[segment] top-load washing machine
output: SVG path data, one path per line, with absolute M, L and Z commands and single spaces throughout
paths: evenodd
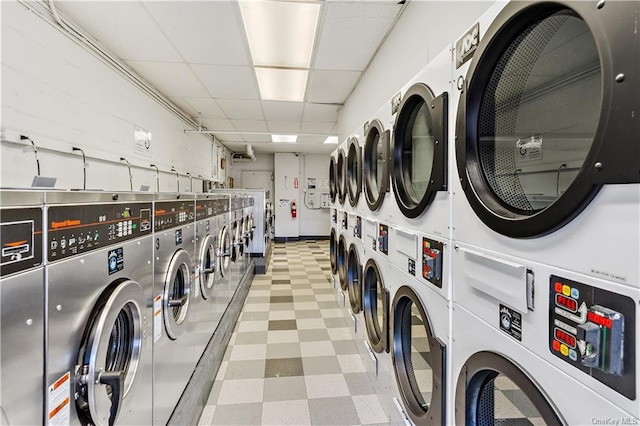
M 583 424 L 599 418 L 640 417 L 637 341 L 640 271 L 636 264 L 640 254 L 639 143 L 640 40 L 637 35 L 637 18 L 640 8 L 637 2 L 515 2 L 495 4 L 456 44 L 454 108 L 458 111 L 455 126 L 454 233 L 454 354 L 453 376 L 462 378 L 456 393 L 466 398 L 465 421 L 474 425 L 482 407 L 481 389 L 493 384 L 497 373 L 503 373 L 549 414 L 546 421 Z M 479 342 L 478 333 L 460 331 L 466 322 L 494 337 Z M 491 356 L 472 355 L 483 351 Z
M 153 335 L 154 343 L 153 374 L 154 386 L 153 399 L 154 423 L 166 424 L 183 392 L 195 368 L 198 347 L 190 335 L 194 328 L 194 323 L 189 319 L 195 304 L 194 290 L 195 238 L 195 194 L 177 193 L 156 194 L 154 205 L 154 260 Z
M 19 191 L 1 190 L 0 195 L 0 396 L 0 424 L 42 424 L 44 420 L 43 409 L 44 345 L 45 339 L 44 326 L 45 298 L 44 287 L 43 236 L 43 217 L 44 193 L 37 191 Z
M 46 271 L 47 314 L 46 323 L 45 424 L 83 424 L 106 425 L 120 424 L 147 425 L 153 422 L 152 401 L 152 300 L 153 280 L 151 260 L 152 252 L 152 195 L 131 193 L 47 192 L 46 199 L 47 240 L 45 245 L 47 262 Z

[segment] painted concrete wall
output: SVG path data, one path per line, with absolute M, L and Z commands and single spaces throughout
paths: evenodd
M 179 172 L 180 190 L 189 190 L 190 180 L 185 173 L 225 182 L 225 172 L 219 170 L 219 158 L 230 154 L 214 144 L 209 136 L 183 133 L 187 125 L 45 20 L 14 1 L 2 1 L 2 131 L 0 185 L 4 187 L 29 187 L 36 172 L 34 153 L 30 147 L 7 142 L 19 140 L 19 135 L 29 136 L 40 149 L 41 175 L 57 177 L 56 188 L 83 188 L 82 158 L 78 153 L 72 153 L 72 147 L 82 148 L 88 157 L 87 188 L 111 190 L 130 190 L 128 166 L 119 158 L 124 157 L 132 164 L 133 187 L 136 191 L 143 185 L 149 185 L 152 191 L 156 189 L 155 170 L 148 166 L 155 163 L 160 170 L 160 191 L 172 191 L 177 189 L 176 175 L 169 172 L 172 166 Z M 137 153 L 134 148 L 134 129 L 136 125 L 152 133 L 150 155 Z M 200 180 L 193 179 L 193 190 L 202 190 Z

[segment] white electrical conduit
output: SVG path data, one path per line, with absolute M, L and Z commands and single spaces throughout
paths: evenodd
M 52 16 L 56 24 L 71 38 L 87 49 L 103 62 L 128 80 L 138 88 L 186 124 L 195 129 L 201 129 L 201 126 L 181 110 L 163 95 L 156 90 L 141 77 L 114 55 L 107 50 L 80 29 L 75 27 L 59 14 L 54 0 L 48 0 L 48 10 Z M 47 20 L 42 13 L 34 8 L 34 2 L 23 0 L 18 0 L 24 7 L 34 12 Z M 219 145 L 227 149 L 229 148 L 214 137 L 212 137 L 214 144 Z

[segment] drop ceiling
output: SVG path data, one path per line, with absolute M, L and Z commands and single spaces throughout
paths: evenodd
M 184 111 L 206 128 L 233 151 L 244 152 L 250 143 L 256 152 L 284 152 L 329 153 L 335 146 L 322 144 L 328 135 L 337 135 L 338 111 L 346 100 L 400 14 L 403 7 L 395 1 L 319 1 L 321 10 L 304 102 L 262 101 L 238 1 L 56 1 L 57 7 L 65 16 L 92 36 Z M 296 143 L 271 143 L 271 133 L 300 134 Z

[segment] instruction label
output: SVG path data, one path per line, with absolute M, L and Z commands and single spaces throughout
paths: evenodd
M 65 374 L 49 387 L 48 392 L 49 411 L 48 416 L 48 425 L 70 425 L 70 372 L 65 373 Z
M 152 157 L 152 149 L 151 144 L 152 136 L 151 132 L 145 129 L 138 126 L 134 126 L 134 152 L 149 158 Z
M 153 326 L 154 334 L 154 342 L 156 342 L 160 339 L 161 335 L 162 319 L 162 295 L 157 295 L 154 299 L 153 308 L 154 315 L 153 313 L 154 321 Z
M 504 305 L 500 304 L 500 329 L 514 338 L 520 342 L 522 338 L 522 318 L 520 313 Z

